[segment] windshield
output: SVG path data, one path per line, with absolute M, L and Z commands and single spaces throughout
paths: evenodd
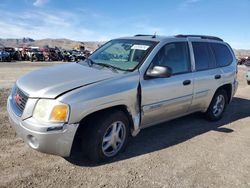
M 111 66 L 120 70 L 129 71 L 131 71 L 135 69 L 144 59 L 148 53 L 153 47 L 155 43 L 156 42 L 150 41 L 134 40 L 119 39 L 110 41 L 101 47 L 93 53 L 90 57 L 90 58 L 93 62 L 97 64 Z

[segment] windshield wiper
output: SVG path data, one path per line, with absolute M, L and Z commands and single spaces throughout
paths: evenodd
M 92 59 L 88 58 L 84 59 L 86 60 L 89 67 L 90 67 L 94 64 L 96 64 Z
M 101 63 L 94 63 L 96 62 L 92 63 L 98 65 L 109 68 L 114 71 L 117 72 L 118 72 L 117 69 L 120 69 L 116 67 L 109 64 Z
M 118 70 L 125 71 L 125 70 L 111 65 L 109 64 L 102 63 L 98 63 L 94 61 L 90 58 L 88 58 L 86 59 L 87 63 L 90 67 L 94 65 L 93 64 L 108 68 L 114 71 L 114 72 L 118 72 Z

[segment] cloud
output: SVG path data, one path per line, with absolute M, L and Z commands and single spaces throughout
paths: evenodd
M 45 5 L 45 4 L 49 2 L 49 0 L 37 0 L 32 4 L 37 7 L 41 7 Z
M 7 29 L 0 29 L 0 38 L 18 38 L 29 37 L 34 39 L 53 38 L 66 38 L 74 40 L 87 41 L 101 41 L 113 38 L 112 34 L 93 28 L 88 26 L 87 22 L 83 19 L 79 19 L 79 14 L 66 11 L 57 10 L 49 11 L 47 10 L 29 11 L 12 12 L 1 10 L 0 8 L 0 17 L 2 18 L 0 21 L 0 28 L 9 28 Z M 20 14 L 22 15 L 20 18 Z M 81 16 L 85 17 L 84 15 Z
M 179 10 L 183 10 L 198 3 L 202 1 L 203 0 L 184 0 L 179 6 Z
M 202 0 L 186 0 L 186 3 L 196 3 Z
M 140 23 L 135 23 L 135 30 L 141 31 L 143 33 L 137 33 L 140 34 L 155 34 L 153 33 L 159 34 L 164 33 L 164 30 L 160 27 L 154 26 L 151 24 L 139 22 Z
M 9 28 L 7 29 L 0 29 L 0 37 L 5 38 L 18 38 L 29 37 L 34 39 L 53 38 L 65 38 L 82 41 L 105 41 L 123 36 L 131 36 L 137 34 L 153 34 L 156 32 L 157 35 L 171 35 L 179 33 L 171 27 L 167 28 L 151 22 L 145 19 L 145 17 L 136 16 L 127 17 L 123 19 L 118 19 L 104 15 L 97 11 L 84 9 L 72 11 L 58 10 L 43 10 L 45 9 L 13 12 L 2 10 L 0 9 L 0 28 Z M 98 17 L 104 18 L 102 20 Z

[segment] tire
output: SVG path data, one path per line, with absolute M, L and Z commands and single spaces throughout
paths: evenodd
M 208 109 L 205 114 L 206 118 L 210 121 L 217 121 L 221 119 L 226 108 L 228 103 L 228 96 L 226 91 L 222 89 L 219 89 L 215 94 L 212 100 Z M 219 104 L 217 103 L 220 99 L 222 100 Z M 216 104 L 218 104 L 217 109 L 216 106 L 215 108 Z
M 247 81 L 248 85 L 250 85 L 250 81 Z
M 92 161 L 97 163 L 106 161 L 112 159 L 124 150 L 127 144 L 129 135 L 129 121 L 126 115 L 121 111 L 115 110 L 107 111 L 103 113 L 99 114 L 87 122 L 87 126 L 83 134 L 82 145 L 84 154 Z M 117 131 L 119 126 L 120 128 L 121 126 L 119 134 L 113 134 L 116 135 L 112 137 L 112 130 L 115 130 L 115 126 Z M 116 151 L 113 147 L 112 143 L 117 147 Z M 120 137 L 119 143 L 117 137 Z M 110 141 L 109 138 L 113 138 Z M 108 147 L 106 146 L 111 145 Z

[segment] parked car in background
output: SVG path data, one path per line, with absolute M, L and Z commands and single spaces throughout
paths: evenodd
M 72 61 L 80 61 L 85 59 L 84 53 L 78 50 L 72 50 L 70 51 L 71 57 L 70 56 L 71 60 Z
M 0 49 L 0 61 L 3 61 L 1 62 L 6 61 L 10 61 L 11 60 L 10 55 L 10 54 L 3 49 Z
M 4 47 L 0 49 L 0 61 L 52 61 L 58 61 L 71 62 L 80 61 L 86 59 L 92 52 L 82 47 L 80 51 L 75 49 L 71 50 L 66 50 L 58 48 L 59 47 L 52 48 L 48 46 L 44 46 L 43 48 L 35 47 L 24 47 L 16 48 Z
M 246 77 L 248 85 L 250 85 L 250 70 L 249 68 L 246 74 Z
M 62 60 L 58 53 L 57 53 L 56 49 L 52 48 L 49 48 L 49 61 L 61 61 Z
M 17 80 L 8 99 L 7 106 L 10 121 L 19 136 L 32 148 L 39 151 L 66 157 L 70 156 L 73 143 L 77 138 L 81 141 L 83 151 L 91 160 L 100 161 L 111 159 L 124 150 L 130 135 L 136 136 L 141 129 L 151 126 L 195 112 L 203 112 L 208 120 L 217 121 L 221 119 L 226 108 L 232 99 L 238 86 L 237 77 L 237 61 L 230 46 L 221 39 L 216 37 L 197 35 L 179 35 L 171 37 L 166 37 L 146 35 L 135 35 L 137 36 L 115 39 L 110 41 L 98 49 L 87 59 L 78 63 L 73 63 L 50 67 L 30 73 Z
M 240 58 L 242 59 L 238 59 L 238 65 L 243 65 L 245 63 L 246 59 L 244 58 Z
M 63 59 L 63 57 L 61 51 L 58 51 L 60 50 L 54 48 L 46 47 L 47 48 L 42 48 L 41 51 L 43 52 L 44 60 L 47 61 L 62 61 Z
M 38 47 L 36 48 L 30 48 L 28 52 L 29 60 L 33 62 L 34 61 L 44 61 L 45 59 L 43 55 L 43 53 Z
M 9 55 L 7 61 L 15 60 L 15 49 L 11 47 L 4 47 L 3 50 L 4 51 L 8 53 Z
M 63 61 L 68 62 L 73 62 L 80 61 L 86 59 L 87 56 L 85 51 L 83 52 L 82 52 L 78 50 L 64 50 L 63 52 L 62 50 Z
M 250 67 L 250 58 L 249 58 L 245 60 L 244 65 L 245 65 Z

